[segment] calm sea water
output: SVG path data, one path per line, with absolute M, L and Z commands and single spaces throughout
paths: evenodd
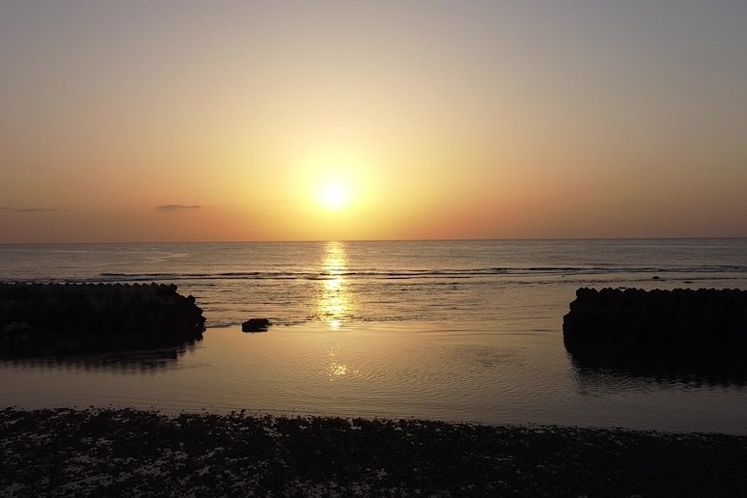
M 629 427 L 666 430 L 697 430 L 747 434 L 747 391 L 742 382 L 712 382 L 690 378 L 637 375 L 579 368 L 566 353 L 562 340 L 562 319 L 578 287 L 699 288 L 747 288 L 747 239 L 359 242 L 25 245 L 0 245 L 0 281 L 174 282 L 181 293 L 195 296 L 208 322 L 203 341 L 175 352 L 145 352 L 62 361 L 53 359 L 0 361 L 0 406 L 132 406 L 174 412 L 182 410 L 247 410 L 260 412 L 430 418 L 488 423 L 526 423 Z M 250 317 L 268 317 L 276 325 L 264 334 L 243 334 L 238 324 Z

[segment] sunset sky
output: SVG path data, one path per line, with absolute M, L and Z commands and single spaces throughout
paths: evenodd
M 747 236 L 747 2 L 730 0 L 567 1 L 146 1 L 11 0 L 0 3 L 0 243 L 134 241 Z

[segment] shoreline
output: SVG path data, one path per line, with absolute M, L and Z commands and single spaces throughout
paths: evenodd
M 635 430 L 694 431 L 747 435 L 744 413 L 747 406 L 743 386 L 722 387 L 696 383 L 686 384 L 667 378 L 640 378 L 576 368 L 564 354 L 561 337 L 541 330 L 526 335 L 529 327 L 483 328 L 484 323 L 435 322 L 345 324 L 336 332 L 321 322 L 291 326 L 279 326 L 261 334 L 242 333 L 239 326 L 208 329 L 202 342 L 174 354 L 141 352 L 131 356 L 82 356 L 74 361 L 36 360 L 0 361 L 2 406 L 16 406 L 27 410 L 92 406 L 152 410 L 175 415 L 184 411 L 198 413 L 205 410 L 225 414 L 241 409 L 278 416 L 319 416 L 413 418 L 457 423 L 558 425 L 597 428 L 623 427 Z
M 234 412 L 224 415 L 206 412 L 170 416 L 152 411 L 101 408 L 24 410 L 7 408 L 0 410 L 1 451 L 0 470 L 0 497 L 41 495 L 70 496 L 204 496 L 570 496 L 734 496 L 744 492 L 743 484 L 747 481 L 747 436 L 545 426 L 496 426 L 430 421 L 324 417 L 281 417 Z

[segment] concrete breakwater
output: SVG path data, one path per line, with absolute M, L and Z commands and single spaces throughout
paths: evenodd
M 747 292 L 740 290 L 701 289 L 697 290 L 677 289 L 672 291 L 658 290 L 647 291 L 638 289 L 597 289 L 581 288 L 576 291 L 576 300 L 571 303 L 569 313 L 564 316 L 563 330 L 565 342 L 638 344 L 659 345 L 670 347 L 699 348 L 743 347 L 747 345 Z
M 93 350 L 132 349 L 175 346 L 201 339 L 205 320 L 193 297 L 180 295 L 175 284 L 57 284 L 0 283 L 0 357 L 42 353 L 75 353 Z
M 564 343 L 574 361 L 582 367 L 623 368 L 646 374 L 673 373 L 680 376 L 694 373 L 703 379 L 719 381 L 747 379 L 747 359 L 744 354 L 747 350 L 747 291 L 728 289 L 723 290 L 709 289 L 642 290 L 638 289 L 597 289 L 579 288 L 563 321 Z

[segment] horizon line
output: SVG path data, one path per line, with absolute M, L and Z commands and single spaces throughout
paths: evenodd
M 449 238 L 377 239 L 337 239 L 333 238 L 323 239 L 249 240 L 245 239 L 227 240 L 167 240 L 125 241 L 78 241 L 74 242 L 66 241 L 24 242 L 4 242 L 0 241 L 0 245 L 6 246 L 15 245 L 88 245 L 163 244 L 231 244 L 254 243 L 289 243 L 362 242 L 457 242 L 464 241 L 485 242 L 558 241 L 603 241 L 626 240 L 708 240 L 731 239 L 747 239 L 747 235 L 737 236 L 727 235 L 725 236 L 625 236 L 615 237 L 611 236 L 605 237 L 537 237 L 495 238 Z

